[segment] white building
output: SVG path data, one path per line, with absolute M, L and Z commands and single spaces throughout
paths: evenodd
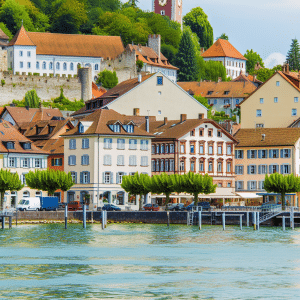
M 41 32 L 27 32 L 23 25 L 8 45 L 7 47 L 8 55 L 8 67 L 12 69 L 15 75 L 17 73 L 37 73 L 41 75 L 46 74 L 48 77 L 51 73 L 54 76 L 58 75 L 60 76 L 77 75 L 77 67 L 91 67 L 93 78 L 100 72 L 102 59 L 115 58 L 124 51 L 124 47 L 121 38 L 117 36 L 78 35 L 74 34 L 45 33 Z
M 151 169 L 150 165 L 151 159 L 151 141 L 152 135 L 146 131 L 139 128 L 131 121 L 130 116 L 122 115 L 112 110 L 100 109 L 95 112 L 84 119 L 80 120 L 78 126 L 62 135 L 64 139 L 65 171 L 71 173 L 76 184 L 66 194 L 68 202 L 78 200 L 82 202 L 86 194 L 90 195 L 92 210 L 102 206 L 106 201 L 118 205 L 123 209 L 130 207 L 134 210 L 138 210 L 139 204 L 134 197 L 128 198 L 128 194 L 121 188 L 122 177 L 137 172 L 151 175 Z M 151 201 L 148 196 L 145 202 Z
M 234 79 L 240 75 L 242 71 L 245 75 L 246 71 L 246 63 L 247 59 L 226 40 L 218 39 L 214 44 L 201 55 L 205 61 L 219 61 L 225 66 L 227 75 Z

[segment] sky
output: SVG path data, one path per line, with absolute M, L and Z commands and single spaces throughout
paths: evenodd
M 183 4 L 183 15 L 187 14 L 194 7 L 200 6 L 208 16 L 208 19 L 214 30 L 214 39 L 224 33 L 228 35 L 230 43 L 241 53 L 245 54 L 247 49 L 252 49 L 260 55 L 264 61 L 267 68 L 284 62 L 288 51 L 294 38 L 300 38 L 300 0 L 253 0 L 249 1 L 241 0 L 182 0 Z M 138 6 L 144 10 L 152 11 L 152 0 L 139 0 Z

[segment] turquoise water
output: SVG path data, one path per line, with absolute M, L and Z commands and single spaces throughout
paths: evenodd
M 254 231 L 250 228 L 240 231 L 238 226 L 227 226 L 225 233 L 220 226 L 203 226 L 203 230 L 199 231 L 196 226 L 190 227 L 179 225 L 150 225 L 138 224 L 122 225 L 118 224 L 110 225 L 103 231 L 99 225 L 89 225 L 85 231 L 81 225 L 69 225 L 67 232 L 61 224 L 53 225 L 23 225 L 0 231 L 0 299 L 151 299 L 300 299 L 300 229 L 283 231 L 279 228 L 260 228 L 260 231 Z

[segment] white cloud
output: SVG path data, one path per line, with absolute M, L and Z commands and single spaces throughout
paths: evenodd
M 273 68 L 275 66 L 280 64 L 281 65 L 286 61 L 286 57 L 282 54 L 280 53 L 271 53 L 264 61 L 264 63 L 265 67 L 269 68 Z

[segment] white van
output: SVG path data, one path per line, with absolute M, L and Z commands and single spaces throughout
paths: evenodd
M 24 197 L 26 198 L 22 198 L 17 206 L 17 210 L 24 211 L 31 210 L 36 211 L 40 210 L 41 207 L 40 202 L 40 198 L 38 197 Z

